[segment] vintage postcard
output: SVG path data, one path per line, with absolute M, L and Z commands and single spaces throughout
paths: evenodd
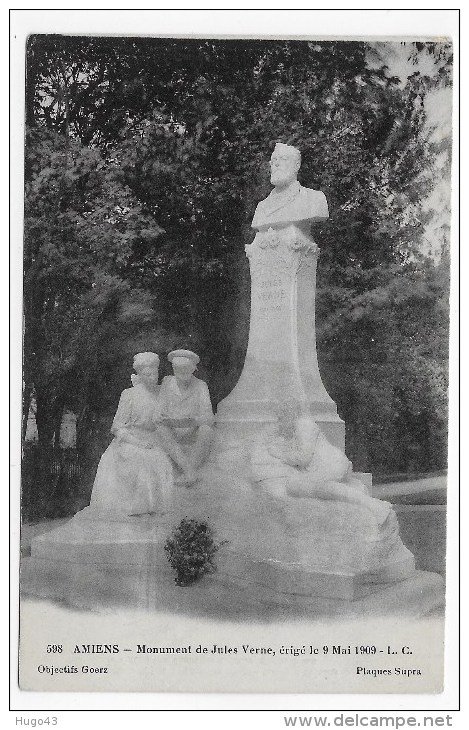
M 453 38 L 432 36 L 368 37 L 173 37 L 159 34 L 96 34 L 91 25 L 88 33 L 31 32 L 25 37 L 23 346 L 19 685 L 21 692 L 120 692 L 434 695 L 444 691 L 450 298 L 452 129 L 454 68 Z

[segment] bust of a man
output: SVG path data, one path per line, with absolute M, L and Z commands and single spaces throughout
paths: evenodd
M 301 162 L 301 153 L 297 148 L 281 143 L 277 143 L 273 152 L 270 163 L 271 173 L 271 183 L 275 186 L 268 197 L 258 204 L 252 223 L 252 227 L 258 230 L 295 223 L 303 226 L 329 217 L 326 198 L 323 192 L 303 187 L 298 181 L 297 177 Z

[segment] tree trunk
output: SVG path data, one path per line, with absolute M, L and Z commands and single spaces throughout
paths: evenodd
M 90 422 L 90 412 L 89 405 L 86 403 L 78 414 L 76 426 L 76 449 L 78 454 L 83 456 L 86 452 L 89 440 Z
M 68 145 L 70 137 L 70 108 L 69 95 L 67 73 L 65 65 L 62 59 L 60 63 L 60 67 L 62 75 L 63 83 L 63 87 L 62 89 L 64 105 L 65 115 L 65 135 Z
M 40 449 L 45 451 L 52 449 L 55 423 L 55 410 L 53 400 L 47 393 L 42 393 L 38 392 L 36 399 L 36 422 L 38 433 L 38 443 Z
M 22 409 L 22 445 L 25 442 L 31 401 L 32 389 L 31 385 L 29 383 L 25 383 L 23 390 Z
M 25 90 L 25 121 L 27 126 L 31 127 L 35 126 L 35 121 L 34 106 L 36 86 L 37 66 L 37 61 L 34 46 L 35 42 L 35 38 L 30 38 L 27 45 L 26 85 Z
M 51 394 L 46 391 L 42 393 L 37 391 L 36 398 L 36 422 L 38 434 L 39 470 L 38 477 L 40 484 L 39 486 L 44 487 L 46 491 L 49 491 L 49 483 L 51 488 L 53 487 L 51 476 L 51 467 L 54 454 L 53 443 L 54 434 L 57 420 L 57 406 L 54 399 Z

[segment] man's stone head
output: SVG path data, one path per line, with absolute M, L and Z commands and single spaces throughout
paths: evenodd
M 271 157 L 270 163 L 271 173 L 271 183 L 277 188 L 282 188 L 287 186 L 296 179 L 301 163 L 301 154 L 299 150 L 292 146 L 281 143 L 277 143 Z

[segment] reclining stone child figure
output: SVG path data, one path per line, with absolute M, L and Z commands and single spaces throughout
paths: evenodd
M 158 436 L 164 449 L 182 473 L 176 478 L 176 484 L 189 487 L 197 481 L 200 475 L 199 471 L 208 456 L 213 438 L 213 427 L 214 418 L 208 388 L 205 382 L 195 377 L 194 372 L 200 360 L 194 352 L 187 350 L 175 350 L 169 353 L 168 358 L 172 365 L 174 374 L 163 379 L 159 395 L 159 401 L 155 423 Z
M 373 514 L 379 524 L 383 524 L 392 510 L 391 505 L 387 502 L 372 498 L 366 492 L 364 485 L 353 475 L 351 463 L 339 449 L 330 443 L 320 430 L 306 405 L 292 399 L 279 404 L 278 413 L 278 423 L 276 432 L 255 447 L 251 455 L 252 478 L 275 496 L 282 498 L 287 496 L 339 501 L 360 506 Z

